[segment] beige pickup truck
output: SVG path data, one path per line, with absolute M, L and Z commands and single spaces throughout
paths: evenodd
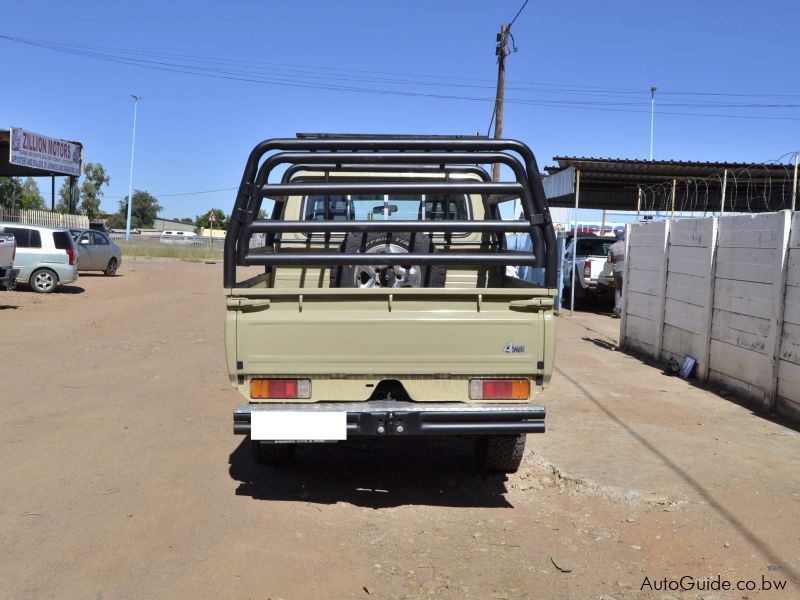
M 274 465 L 291 460 L 298 443 L 342 441 L 362 437 L 403 437 L 411 444 L 420 435 L 466 436 L 475 440 L 479 465 L 490 471 L 514 472 L 520 464 L 527 434 L 544 432 L 545 408 L 533 400 L 548 385 L 554 362 L 555 237 L 533 153 L 522 142 L 475 137 L 313 135 L 264 141 L 251 151 L 225 240 L 224 279 L 226 298 L 225 347 L 230 383 L 246 399 L 233 413 L 234 433 L 248 436 L 255 461 Z M 544 269 L 546 288 L 506 275 L 506 266 L 527 265 Z M 532 253 L 507 250 L 505 234 L 521 232 L 532 236 Z M 492 182 L 482 165 L 505 164 L 514 181 Z M 516 201 L 523 206 L 524 220 L 501 220 L 501 204 Z

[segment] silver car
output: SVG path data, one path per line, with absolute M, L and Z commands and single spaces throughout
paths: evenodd
M 78 248 L 79 254 L 78 267 L 80 271 L 101 271 L 107 276 L 114 276 L 122 262 L 121 248 L 109 238 L 107 234 L 99 231 L 88 229 L 70 228 L 70 232 Z
M 65 229 L 16 223 L 0 222 L 0 233 L 10 234 L 14 236 L 17 244 L 17 249 L 14 261 L 14 269 L 18 269 L 17 282 L 28 284 L 33 291 L 40 293 L 51 293 L 61 284 L 68 284 L 78 279 L 78 250 L 69 232 Z

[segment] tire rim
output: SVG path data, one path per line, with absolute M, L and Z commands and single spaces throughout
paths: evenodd
M 53 277 L 50 273 L 46 272 L 41 272 L 36 275 L 34 279 L 34 284 L 36 288 L 41 290 L 46 291 L 50 289 L 54 286 L 54 281 Z
M 354 281 L 355 287 L 363 288 L 388 287 L 398 288 L 407 287 L 420 287 L 422 282 L 422 273 L 419 265 L 394 265 L 386 267 L 379 267 L 368 265 L 360 265 L 355 267 L 354 274 Z M 389 243 L 375 246 L 367 250 L 366 254 L 408 254 L 408 250 L 400 245 Z
M 117 267 L 117 261 L 114 259 L 112 259 L 109 264 L 108 267 L 108 272 L 110 275 L 114 275 L 116 271 Z

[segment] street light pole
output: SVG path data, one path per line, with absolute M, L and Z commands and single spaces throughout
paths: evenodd
M 131 159 L 129 185 L 129 190 L 127 208 L 126 233 L 126 241 L 130 240 L 132 201 L 132 193 L 133 171 L 134 161 L 135 143 L 136 125 L 138 102 L 143 97 L 130 94 L 130 96 L 134 101 L 134 108 L 133 131 L 132 140 Z
M 651 103 L 650 136 L 650 147 L 649 160 L 652 161 L 653 159 L 654 129 L 654 114 L 655 94 L 657 87 L 652 85 L 650 89 L 651 93 Z

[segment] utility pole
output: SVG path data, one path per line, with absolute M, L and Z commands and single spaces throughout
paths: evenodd
M 655 93 L 657 90 L 657 86 L 651 86 L 650 90 L 651 92 L 651 107 L 650 130 L 650 147 L 649 160 L 652 161 L 653 159 L 654 133 L 654 115 Z
M 498 62 L 498 72 L 496 96 L 494 113 L 495 118 L 494 139 L 502 139 L 504 89 L 505 83 L 505 60 L 508 53 L 507 46 L 510 26 L 506 24 L 502 24 L 497 39 L 496 53 Z M 500 163 L 494 163 L 492 173 L 492 180 L 497 183 L 500 179 Z
M 143 97 L 132 94 L 129 94 L 134 101 L 134 110 L 133 129 L 132 142 L 131 159 L 129 185 L 129 190 L 127 208 L 126 233 L 125 238 L 127 242 L 130 238 L 132 203 L 132 187 L 133 175 L 134 155 L 135 145 L 136 123 L 138 102 Z

